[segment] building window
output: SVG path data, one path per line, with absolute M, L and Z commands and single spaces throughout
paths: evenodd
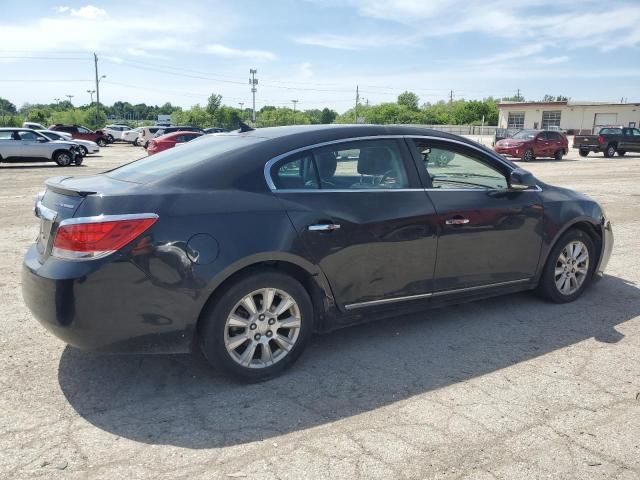
M 508 123 L 507 128 L 522 129 L 524 128 L 524 122 L 525 112 L 509 112 L 508 117 Z
M 542 111 L 542 128 L 547 129 L 551 127 L 560 127 L 561 111 Z

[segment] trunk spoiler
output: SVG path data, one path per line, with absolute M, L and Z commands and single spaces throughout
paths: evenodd
M 71 186 L 62 185 L 65 180 L 75 177 L 67 176 L 59 176 L 57 177 L 53 177 L 46 180 L 45 184 L 47 188 L 59 194 L 77 196 L 85 197 L 89 195 L 97 193 L 97 191 L 93 190 L 87 190 L 75 188 Z

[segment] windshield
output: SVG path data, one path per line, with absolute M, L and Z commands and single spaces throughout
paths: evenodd
M 516 139 L 526 139 L 526 140 L 534 138 L 538 132 L 534 130 L 522 130 L 518 132 L 511 138 Z
M 214 162 L 224 154 L 236 150 L 255 144 L 266 139 L 260 137 L 235 135 L 227 135 L 223 136 L 211 136 L 202 141 L 188 143 L 178 149 L 171 149 L 149 156 L 104 173 L 109 177 L 126 181 L 144 183 L 160 179 L 188 169 L 204 161 Z

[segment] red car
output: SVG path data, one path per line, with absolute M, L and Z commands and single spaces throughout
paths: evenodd
M 522 159 L 524 161 L 530 161 L 540 157 L 547 157 L 559 160 L 568 152 L 568 138 L 562 133 L 557 131 L 545 130 L 521 130 L 511 137 L 498 141 L 495 145 L 495 151 L 503 155 Z
M 94 131 L 82 126 L 74 125 L 55 124 L 49 127 L 49 130 L 70 133 L 73 139 L 87 140 L 95 142 L 101 147 L 103 147 L 110 143 L 109 138 L 105 132 L 101 130 Z
M 150 140 L 147 150 L 148 155 L 150 155 L 172 148 L 176 146 L 190 141 L 203 135 L 201 132 L 183 131 L 178 131 L 157 137 Z

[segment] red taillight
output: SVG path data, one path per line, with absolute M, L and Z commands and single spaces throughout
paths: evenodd
M 605 139 L 604 138 L 602 135 L 599 135 L 597 139 L 597 140 L 599 144 L 603 144 L 605 143 Z
M 65 224 L 62 222 L 56 233 L 52 254 L 57 257 L 76 260 L 100 258 L 108 255 L 118 250 L 133 240 L 154 224 L 158 219 L 157 215 L 145 214 L 144 217 L 137 218 L 119 219 L 109 220 L 107 216 L 101 221 L 91 221 Z

